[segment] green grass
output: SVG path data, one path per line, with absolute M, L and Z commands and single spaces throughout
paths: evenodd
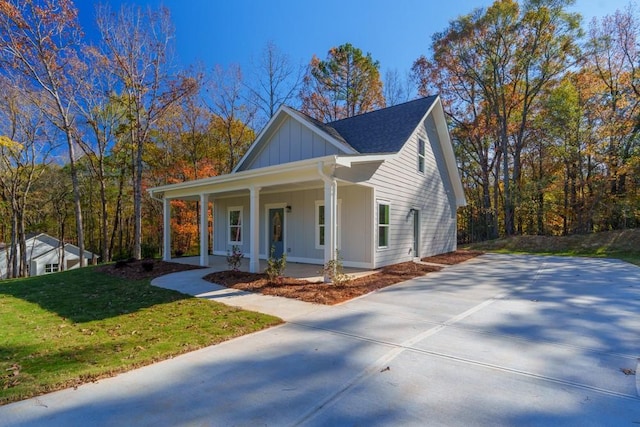
M 640 266 L 640 229 L 630 229 L 626 230 L 611 231 L 581 235 L 561 236 L 516 236 L 468 245 L 466 248 L 470 249 L 506 253 L 527 253 L 547 255 L 578 256 L 606 258 L 617 258 Z
M 198 299 L 173 291 L 150 286 L 149 280 L 129 281 L 109 276 L 89 268 L 81 269 L 32 278 L 0 281 L 0 323 L 2 330 L 0 337 L 0 405 L 109 376 L 278 324 L 281 320 L 271 316 L 241 310 L 210 301 Z

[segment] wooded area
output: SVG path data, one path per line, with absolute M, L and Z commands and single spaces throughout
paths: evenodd
M 514 234 L 568 234 L 636 227 L 640 221 L 640 70 L 638 13 L 630 8 L 583 25 L 579 16 L 568 12 L 569 0 L 496 1 L 492 6 L 457 18 L 426 47 L 405 78 L 395 69 L 380 75 L 381 64 L 349 43 L 329 49 L 325 60 L 313 55 L 308 66 L 297 65 L 273 43 L 267 43 L 254 68 L 245 73 L 239 66 L 177 69 L 172 54 L 173 31 L 169 10 L 126 6 L 114 11 L 104 4 L 96 8 L 97 41 L 86 39 L 79 26 L 77 9 L 72 0 L 0 0 L 0 241 L 6 242 L 14 277 L 26 274 L 24 242 L 28 232 L 45 232 L 99 254 L 102 262 L 123 258 L 157 256 L 161 245 L 162 206 L 145 192 L 147 187 L 230 173 L 259 131 L 282 103 L 291 105 L 322 121 L 336 120 L 438 92 L 445 103 L 469 206 L 459 211 L 459 236 L 462 241 L 476 241 Z M 198 210 L 195 202 L 172 202 L 172 239 L 174 252 L 198 251 Z

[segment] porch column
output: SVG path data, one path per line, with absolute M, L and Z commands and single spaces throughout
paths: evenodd
M 163 258 L 161 258 L 165 261 L 171 261 L 171 226 L 170 217 L 171 209 L 170 200 L 165 197 L 163 199 Z
M 258 273 L 260 269 L 259 260 L 259 197 L 260 187 L 250 186 L 250 256 L 249 271 L 252 273 Z
M 324 191 L 325 215 L 325 236 L 324 259 L 325 266 L 330 261 L 336 258 L 337 240 L 337 183 L 334 177 L 329 179 L 325 180 Z M 325 282 L 329 282 L 329 276 L 325 274 Z
M 200 197 L 200 266 L 208 266 L 208 248 L 208 208 L 209 196 L 206 194 L 201 194 Z

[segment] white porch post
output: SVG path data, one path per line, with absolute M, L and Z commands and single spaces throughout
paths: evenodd
M 170 219 L 171 209 L 170 200 L 165 197 L 163 200 L 163 261 L 171 261 L 171 224 Z
M 208 208 L 209 196 L 206 194 L 201 194 L 200 197 L 200 266 L 208 266 Z
M 250 244 L 250 255 L 249 272 L 256 273 L 260 271 L 259 259 L 259 197 L 260 187 L 251 186 L 250 189 Z
M 324 259 L 325 266 L 330 261 L 336 258 L 337 240 L 337 183 L 334 177 L 329 179 L 325 180 L 324 192 L 325 214 L 325 236 Z M 330 280 L 329 275 L 325 273 L 324 279 L 326 283 Z

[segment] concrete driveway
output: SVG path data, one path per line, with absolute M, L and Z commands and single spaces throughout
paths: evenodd
M 487 255 L 439 272 L 394 286 L 344 304 L 311 312 L 286 324 L 95 383 L 0 407 L 0 426 L 40 426 L 209 425 L 213 426 L 352 425 L 530 425 L 631 426 L 640 424 L 639 382 L 636 373 L 640 351 L 640 268 L 619 261 L 575 258 Z

